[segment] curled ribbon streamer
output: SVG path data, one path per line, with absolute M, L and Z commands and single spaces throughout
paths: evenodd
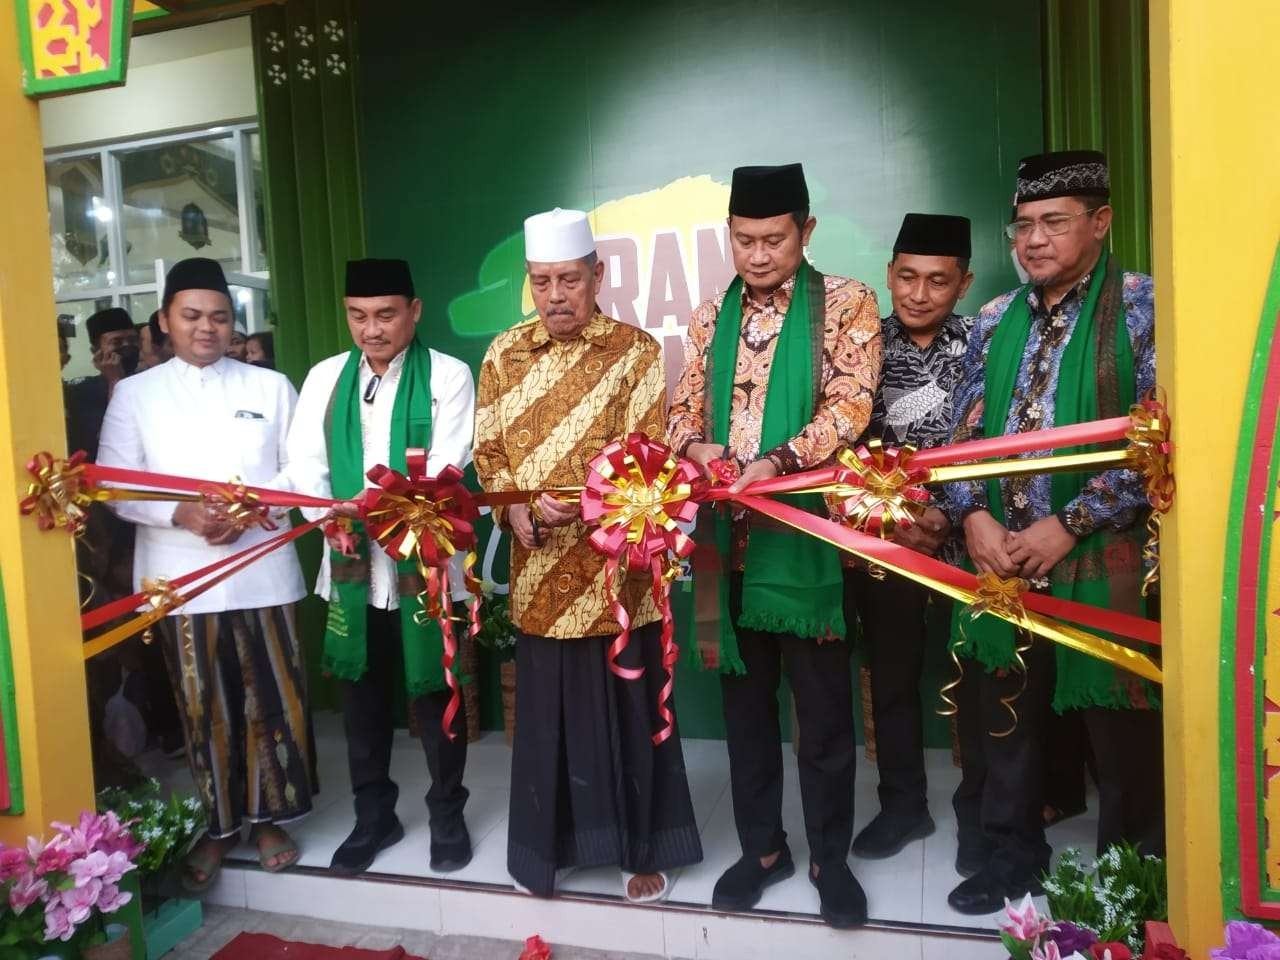
M 963 612 L 961 624 L 962 637 L 966 620 L 972 622 L 984 614 L 991 614 L 1014 624 L 1016 637 L 1014 653 L 1014 669 L 1022 674 L 1022 682 L 1016 692 L 1000 698 L 1000 704 L 1010 713 L 1011 725 L 1006 731 L 989 733 L 992 737 L 1003 738 L 1008 736 L 1017 728 L 1018 716 L 1014 704 L 1025 691 L 1028 681 L 1026 664 L 1023 655 L 1030 648 L 1029 635 L 1030 624 L 1023 599 L 1030 586 L 1029 582 L 1020 578 L 1003 578 L 985 571 L 977 576 L 977 588 L 972 601 Z
M 952 680 L 941 687 L 939 691 L 939 697 L 943 704 L 936 712 L 939 717 L 953 717 L 959 715 L 959 706 L 957 702 L 950 694 L 962 684 L 964 671 L 954 645 L 948 644 L 948 653 L 955 668 L 955 674 Z
M 262 502 L 260 493 L 248 488 L 237 479 L 228 484 L 207 484 L 200 491 L 201 497 L 212 513 L 219 519 L 232 525 L 236 530 L 243 531 L 255 526 L 267 531 L 276 531 L 277 525 L 270 517 L 270 507 Z
M 582 520 L 592 529 L 588 542 L 605 557 L 605 588 L 609 606 L 621 629 L 608 650 L 609 671 L 627 680 L 642 677 L 644 668 L 627 668 L 617 662 L 629 643 L 631 619 L 620 599 L 620 577 L 631 571 L 650 570 L 654 600 L 661 611 L 663 627 L 662 642 L 665 683 L 659 695 L 658 711 L 664 725 L 652 738 L 656 745 L 668 739 L 674 728 L 674 720 L 668 704 L 673 687 L 673 678 L 678 649 L 675 644 L 670 607 L 670 582 L 678 572 L 678 561 L 691 555 L 695 544 L 678 526 L 696 517 L 695 484 L 699 483 L 699 469 L 690 461 L 676 458 L 669 446 L 634 432 L 624 439 L 610 443 L 588 464 L 586 482 L 579 499 Z
M 165 576 L 154 578 L 142 578 L 142 591 L 153 609 L 143 616 L 151 618 L 142 631 L 143 642 L 149 644 L 153 642 L 151 627 L 158 621 L 184 604 L 187 600 L 177 592 Z
M 1163 392 L 1155 389 L 1130 409 L 1131 426 L 1126 435 L 1129 441 L 1131 458 L 1135 468 L 1144 476 L 1148 501 L 1152 509 L 1146 524 L 1148 537 L 1143 546 L 1142 557 L 1148 569 L 1143 580 L 1141 594 L 1146 597 L 1159 579 L 1159 546 L 1162 516 L 1172 507 L 1175 491 L 1175 483 L 1172 471 L 1172 456 L 1171 427 Z
M 448 564 L 452 555 L 463 550 L 473 557 L 476 542 L 474 524 L 479 515 L 476 499 L 462 484 L 462 471 L 449 464 L 434 478 L 426 475 L 427 452 L 419 447 L 406 450 L 406 476 L 383 465 L 374 466 L 366 476 L 378 486 L 365 492 L 362 505 L 363 518 L 370 536 L 396 561 L 414 559 L 426 585 L 417 598 L 420 608 L 414 615 L 419 624 L 430 618 L 438 620 L 442 634 L 442 665 L 451 696 L 442 720 L 443 731 L 451 740 L 457 737 L 451 726 L 461 706 L 460 690 L 454 669 L 458 647 L 450 616 Z M 478 633 L 478 584 L 470 571 L 465 582 L 473 596 L 472 631 Z

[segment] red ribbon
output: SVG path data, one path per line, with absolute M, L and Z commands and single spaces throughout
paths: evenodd
M 224 485 L 209 480 L 92 464 L 85 464 L 83 474 L 86 483 L 93 486 L 100 486 L 104 484 L 129 484 L 156 489 L 201 494 Z M 243 486 L 244 493 L 263 506 L 282 508 L 328 508 L 342 501 L 253 486 Z M 83 451 L 75 455 L 83 458 Z
M 362 515 L 370 536 L 396 561 L 415 558 L 426 587 L 418 599 L 423 608 L 417 615 L 436 618 L 442 633 L 442 665 L 451 696 L 442 719 L 443 732 L 452 740 L 457 737 L 452 724 L 461 707 L 461 694 L 454 667 L 459 650 L 450 615 L 449 559 L 459 551 L 473 552 L 476 541 L 474 525 L 480 514 L 473 495 L 462 484 L 462 470 L 449 464 L 435 478 L 426 475 L 427 451 L 420 447 L 406 450 L 406 476 L 383 465 L 374 466 L 366 476 L 378 486 L 367 490 L 362 498 Z M 479 601 L 472 599 L 470 635 L 479 632 Z M 477 584 L 470 572 L 475 558 L 468 556 L 467 588 L 475 595 Z
M 675 642 L 670 605 L 670 583 L 679 569 L 679 561 L 693 553 L 694 543 L 677 525 L 694 519 L 698 506 L 692 495 L 700 473 L 691 461 L 678 459 L 667 445 L 634 432 L 623 441 L 612 441 L 588 465 L 585 487 L 580 496 L 581 519 L 593 529 L 588 540 L 605 558 L 605 586 L 611 610 L 621 629 L 608 650 L 609 671 L 625 679 L 639 679 L 644 668 L 626 668 L 617 661 L 629 644 L 631 620 L 619 596 L 619 574 L 648 569 L 651 573 L 653 595 L 662 615 L 661 651 L 666 680 L 659 695 L 658 710 L 663 726 L 652 738 L 655 745 L 663 743 L 674 732 L 674 718 L 669 706 L 679 648 Z

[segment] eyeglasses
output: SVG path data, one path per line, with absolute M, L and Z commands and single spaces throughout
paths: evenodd
M 1090 208 L 1075 214 L 1051 214 L 1038 220 L 1016 220 L 1011 222 L 1004 227 L 1004 231 L 1009 240 L 1028 237 L 1038 225 L 1042 229 L 1046 236 L 1059 236 L 1064 234 L 1068 231 L 1070 223 L 1081 216 L 1086 216 L 1095 212 L 1101 208 Z

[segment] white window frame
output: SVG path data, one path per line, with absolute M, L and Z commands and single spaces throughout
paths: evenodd
M 228 282 L 233 285 L 265 291 L 269 290 L 269 270 L 253 270 L 253 244 L 257 229 L 257 211 L 252 200 L 252 177 L 248 141 L 249 135 L 259 133 L 258 121 L 243 121 L 179 133 L 113 142 L 94 147 L 47 151 L 43 159 L 47 163 L 97 156 L 102 171 L 104 199 L 112 214 L 107 231 L 109 269 L 117 279 L 126 278 L 124 224 L 119 154 L 149 147 L 230 137 L 234 155 L 240 234 L 240 269 L 228 271 Z M 160 301 L 165 274 L 172 263 L 157 259 L 155 263 L 155 281 L 150 283 L 114 283 L 107 286 L 75 289 L 56 299 L 57 303 L 110 299 L 112 306 L 123 306 L 123 298 L 130 295 L 153 294 Z M 247 332 L 254 333 L 269 329 L 266 316 L 260 316 L 256 299 L 244 304 Z

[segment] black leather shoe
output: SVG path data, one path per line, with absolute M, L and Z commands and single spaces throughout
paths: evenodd
M 974 875 L 954 888 L 948 896 L 948 903 L 957 912 L 968 915 L 979 915 L 990 914 L 1003 909 L 1006 899 L 1016 903 L 1029 891 L 1034 897 L 1044 893 L 1040 882 L 1033 874 L 1025 874 L 1020 877 L 1013 877 L 989 863 Z
M 823 920 L 835 929 L 849 929 L 862 926 L 868 921 L 867 896 L 845 862 L 822 866 L 816 878 L 811 867 L 809 871 L 810 881 L 819 892 L 820 900 L 820 914 Z
M 852 845 L 852 854 L 864 859 L 884 859 L 896 855 L 910 842 L 931 835 L 935 829 L 935 824 L 927 812 L 916 814 L 896 814 L 881 811 L 855 838 Z
M 985 835 L 978 831 L 963 830 L 958 832 L 955 870 L 961 877 L 970 878 L 985 868 L 990 858 L 991 849 L 990 844 Z
M 743 911 L 752 909 L 758 902 L 767 887 L 792 877 L 795 869 L 790 849 L 784 843 L 774 864 L 767 868 L 762 866 L 758 857 L 745 855 L 721 875 L 713 890 L 712 905 L 714 909 L 728 911 Z
M 456 825 L 446 830 L 433 828 L 430 849 L 430 867 L 432 871 L 445 873 L 459 870 L 468 865 L 472 858 L 472 845 L 465 822 L 460 819 Z
M 351 876 L 363 873 L 369 869 L 378 853 L 398 843 L 404 836 L 403 826 L 395 816 L 385 823 L 364 824 L 358 823 L 349 836 L 335 852 L 330 863 L 330 872 L 343 876 Z

